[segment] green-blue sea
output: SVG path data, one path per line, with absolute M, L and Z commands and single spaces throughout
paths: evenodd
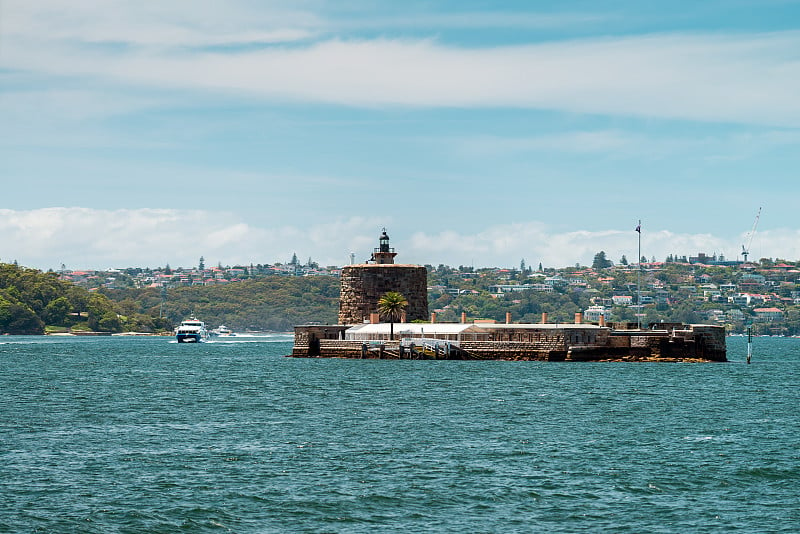
M 406 361 L 285 358 L 291 351 L 291 337 L 278 335 L 192 345 L 165 338 L 106 337 L 102 338 L 3 336 L 0 340 L 0 532 L 371 532 L 799 532 L 800 518 L 800 338 L 755 338 L 752 364 L 745 364 L 746 339 L 729 337 L 729 363 L 597 363 Z

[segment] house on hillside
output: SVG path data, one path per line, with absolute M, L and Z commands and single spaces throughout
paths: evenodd
M 610 321 L 611 317 L 611 312 L 603 306 L 597 305 L 592 305 L 587 308 L 584 312 L 583 318 L 586 322 L 591 323 L 599 323 L 601 315 L 605 321 Z
M 757 308 L 753 310 L 755 315 L 755 320 L 759 322 L 771 322 L 782 321 L 784 316 L 782 310 L 774 307 L 768 308 Z
M 613 305 L 618 306 L 629 306 L 633 304 L 633 297 L 629 295 L 616 295 L 612 297 Z
M 734 308 L 727 311 L 726 313 L 726 317 L 729 321 L 734 322 L 742 322 L 745 320 L 745 316 L 742 310 Z

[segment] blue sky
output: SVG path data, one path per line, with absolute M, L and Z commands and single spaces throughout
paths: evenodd
M 642 253 L 661 260 L 668 254 L 721 253 L 736 259 L 759 210 L 763 208 L 750 256 L 800 259 L 800 227 L 795 206 L 800 195 L 800 2 L 784 0 L 552 2 L 183 1 L 145 3 L 119 0 L 53 1 L 0 1 L 0 259 L 44 269 L 195 265 L 202 254 L 210 264 L 271 263 L 299 257 L 337 265 L 366 258 L 385 225 L 402 262 L 484 266 L 588 264 L 601 249 L 613 260 L 636 257 L 636 222 L 643 220 Z

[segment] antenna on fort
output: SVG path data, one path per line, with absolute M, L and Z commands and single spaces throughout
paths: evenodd
M 356 253 L 352 252 L 350 254 L 350 265 L 356 264 L 355 263 L 355 254 Z

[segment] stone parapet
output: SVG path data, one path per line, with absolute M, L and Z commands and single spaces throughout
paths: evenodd
M 303 326 L 296 326 L 294 334 L 294 344 L 292 352 L 292 356 L 299 357 L 312 357 L 321 355 L 321 343 L 325 340 L 337 340 L 344 337 L 344 331 L 349 327 L 341 325 L 307 325 Z
M 460 348 L 474 359 L 513 360 L 542 360 L 563 359 L 562 351 L 558 350 L 557 345 L 549 345 L 538 343 L 506 341 L 472 341 L 460 343 Z

